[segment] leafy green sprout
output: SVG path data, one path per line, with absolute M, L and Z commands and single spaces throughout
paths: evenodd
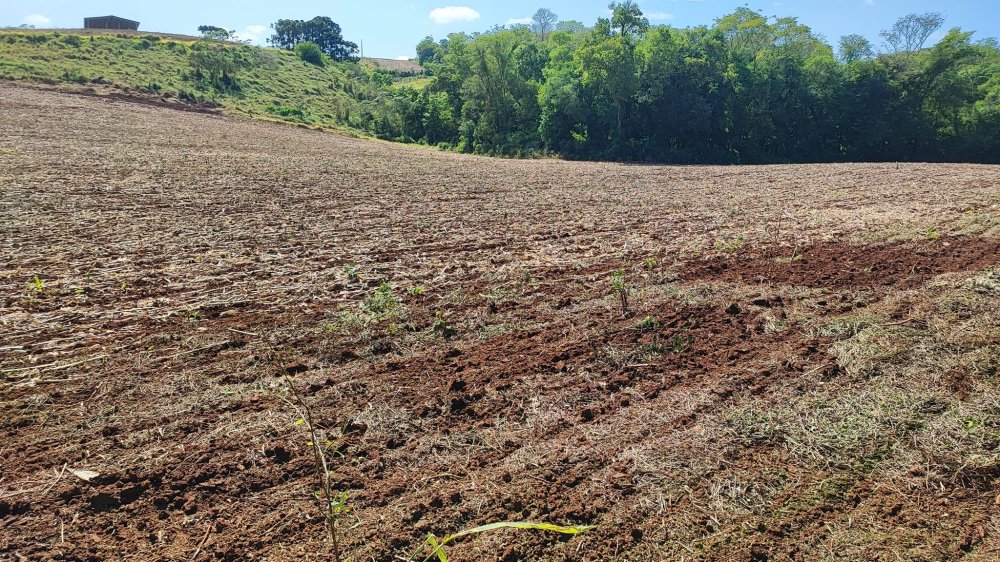
M 779 257 L 775 259 L 776 263 L 785 265 L 794 263 L 802 261 L 805 257 L 800 253 L 796 253 L 790 257 Z
M 445 321 L 442 311 L 437 311 L 435 315 L 435 319 L 432 325 L 432 332 L 442 338 L 449 339 L 457 334 L 457 331 L 454 326 Z
M 743 237 L 738 237 L 731 240 L 727 240 L 720 238 L 716 240 L 714 245 L 716 250 L 722 251 L 728 253 L 733 253 L 743 245 L 744 241 Z
M 639 326 L 640 330 L 644 332 L 650 332 L 658 330 L 661 326 L 660 322 L 651 316 L 647 316 L 640 322 Z
M 676 354 L 682 353 L 686 351 L 693 342 L 693 337 L 689 335 L 685 336 L 679 335 L 675 335 L 672 341 L 672 351 Z
M 344 267 L 344 272 L 348 282 L 353 283 L 357 282 L 359 279 L 360 266 L 356 264 L 352 264 Z
M 418 286 L 408 288 L 408 293 L 410 296 L 417 297 L 424 295 L 426 291 L 422 287 Z
M 627 282 L 624 271 L 617 270 L 612 273 L 610 284 L 614 293 L 618 298 L 621 311 L 623 316 L 629 316 L 629 298 L 630 288 Z
M 657 267 L 658 262 L 654 257 L 649 257 L 644 261 L 644 265 L 646 269 L 651 271 Z
M 394 308 L 400 303 L 399 298 L 393 294 L 393 288 L 391 284 L 387 282 L 383 282 L 371 297 L 365 301 L 363 305 L 366 310 L 374 314 L 381 314 L 389 311 Z
M 28 303 L 31 304 L 35 303 L 38 299 L 44 296 L 46 288 L 45 282 L 36 275 L 35 275 L 32 282 L 28 285 Z
M 569 535 L 577 535 L 588 531 L 594 528 L 593 526 L 560 526 L 548 523 L 526 522 L 499 522 L 485 525 L 462 531 L 447 536 L 439 540 L 433 533 L 429 534 L 424 544 L 407 558 L 408 562 L 414 561 L 422 549 L 429 548 L 430 552 L 422 561 L 429 562 L 436 557 L 438 562 L 449 562 L 443 547 L 454 541 L 468 536 L 501 529 L 513 529 L 546 531 Z

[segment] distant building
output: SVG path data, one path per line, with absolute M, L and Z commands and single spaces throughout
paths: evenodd
M 100 29 L 123 30 L 138 30 L 140 22 L 130 20 L 114 16 L 104 16 L 100 17 L 96 17 L 84 18 L 84 29 Z

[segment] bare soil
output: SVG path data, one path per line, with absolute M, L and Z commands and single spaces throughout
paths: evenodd
M 324 435 L 338 490 L 347 491 L 352 512 L 342 520 L 341 540 L 354 561 L 406 559 L 427 537 L 507 519 L 596 526 L 577 538 L 512 530 L 477 536 L 449 547 L 451 560 L 996 560 L 1000 552 L 1000 407 L 997 403 L 1000 327 L 1000 168 L 987 166 L 866 164 L 748 167 L 657 167 L 479 158 L 107 99 L 0 84 L 0 560 L 331 560 L 316 500 L 317 479 L 307 435 L 285 385 L 290 379 L 306 398 Z M 624 311 L 610 282 L 616 270 L 626 279 L 629 305 Z M 72 471 L 99 473 L 87 482 Z

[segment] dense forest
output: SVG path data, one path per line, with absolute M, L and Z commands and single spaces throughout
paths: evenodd
M 1000 50 L 995 39 L 976 40 L 971 32 L 953 29 L 942 35 L 944 19 L 936 13 L 907 15 L 881 34 L 884 44 L 880 49 L 858 34 L 841 38 L 836 48 L 793 18 L 770 18 L 744 7 L 708 26 L 681 29 L 651 25 L 633 1 L 611 4 L 612 15 L 589 27 L 577 22 L 560 22 L 549 10 L 539 10 L 532 25 L 498 27 L 481 34 L 453 34 L 438 41 L 428 37 L 417 46 L 420 61 L 434 78 L 425 88 L 393 87 L 366 101 L 365 127 L 380 137 L 493 155 L 555 154 L 569 158 L 681 163 L 751 163 L 847 161 L 959 161 L 1000 162 Z M 944 38 L 929 46 L 934 34 Z

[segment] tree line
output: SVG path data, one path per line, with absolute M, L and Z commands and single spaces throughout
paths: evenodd
M 611 3 L 611 15 L 588 27 L 578 22 L 561 22 L 550 10 L 540 9 L 530 25 L 497 27 L 483 34 L 453 34 L 437 42 L 429 36 L 417 46 L 418 58 L 434 77 L 428 88 L 390 87 L 368 102 L 367 129 L 381 137 L 450 147 L 462 151 L 496 155 L 557 154 L 568 158 L 681 163 L 757 163 L 845 161 L 1000 161 L 1000 50 L 995 39 L 974 40 L 972 33 L 953 28 L 931 47 L 927 42 L 943 28 L 944 19 L 936 13 L 907 15 L 880 35 L 885 44 L 881 52 L 861 35 L 845 35 L 835 48 L 794 18 L 773 18 L 743 7 L 709 25 L 684 29 L 651 25 L 633 0 Z

